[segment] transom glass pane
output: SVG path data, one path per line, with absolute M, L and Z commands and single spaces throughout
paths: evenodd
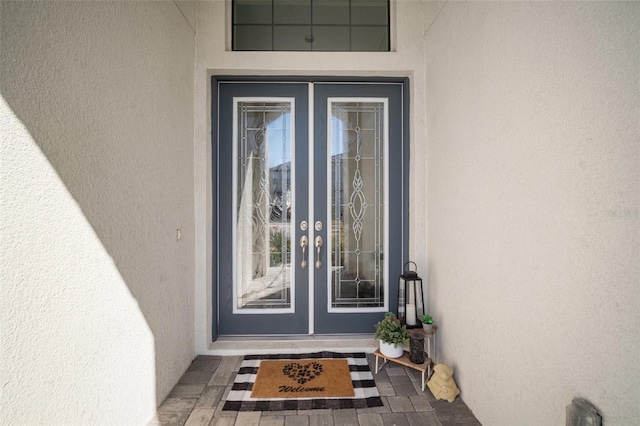
M 236 26 L 234 32 L 234 42 L 237 50 L 273 51 L 272 26 L 244 25 L 241 26 Z
M 266 2 L 262 0 L 233 0 L 234 20 L 234 24 L 271 24 L 272 22 L 271 2 Z
M 388 10 L 386 2 L 371 0 L 350 0 L 352 18 L 351 23 L 357 25 L 386 25 L 388 21 Z
M 273 0 L 274 4 L 274 24 L 311 24 L 311 0 Z
M 252 51 L 267 50 L 282 51 L 286 50 L 305 51 L 390 51 L 389 32 L 389 0 L 233 0 L 233 34 L 232 49 L 238 51 Z
M 310 34 L 310 27 L 306 26 L 294 26 L 296 25 L 282 26 L 278 25 L 273 27 L 274 50 L 283 51 L 302 51 L 311 49 L 311 45 L 305 41 L 307 36 Z
M 288 102 L 237 102 L 237 120 L 234 131 L 237 156 L 235 169 L 236 213 L 234 235 L 235 243 L 236 309 L 291 308 L 292 258 L 291 246 L 293 205 L 292 194 L 292 112 L 292 104 Z
M 315 50 L 322 51 L 349 51 L 350 49 L 349 26 L 320 26 L 314 28 L 313 44 Z
M 384 148 L 385 134 L 384 121 L 385 111 L 383 102 L 331 102 L 330 156 L 331 160 L 331 187 L 330 216 L 332 225 L 331 240 L 331 306 L 335 308 L 376 308 L 384 306 L 384 291 L 385 209 L 385 167 Z
M 383 50 L 383 47 L 388 43 L 388 29 L 384 27 L 360 26 L 358 27 L 351 27 L 351 36 L 352 50 L 363 51 L 378 51 Z
M 348 25 L 350 22 L 350 0 L 313 0 L 313 9 L 314 23 L 321 25 Z

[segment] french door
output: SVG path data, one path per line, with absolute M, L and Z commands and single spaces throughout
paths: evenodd
M 215 329 L 219 335 L 262 335 L 370 333 L 385 311 L 396 310 L 398 277 L 401 272 L 406 250 L 407 129 L 403 82 L 364 83 L 308 82 L 267 82 L 215 80 L 217 104 L 214 110 L 214 181 L 215 209 L 214 310 L 217 314 Z

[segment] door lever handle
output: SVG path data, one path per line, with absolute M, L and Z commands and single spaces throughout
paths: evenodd
M 317 258 L 315 263 L 316 269 L 320 269 L 321 267 L 320 253 L 322 245 L 323 245 L 323 240 L 321 236 L 316 236 L 315 240 L 315 244 L 317 253 Z
M 300 245 L 302 249 L 302 258 L 301 265 L 300 265 L 302 269 L 306 269 L 307 264 L 306 255 L 306 248 L 308 245 L 308 238 L 306 235 L 302 235 L 300 239 Z

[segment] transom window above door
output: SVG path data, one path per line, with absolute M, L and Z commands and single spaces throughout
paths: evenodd
M 390 45 L 390 7 L 389 0 L 232 0 L 233 18 L 233 27 L 232 45 L 234 51 L 390 51 Z

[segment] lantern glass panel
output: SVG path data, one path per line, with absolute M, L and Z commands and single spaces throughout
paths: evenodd
M 417 328 L 421 327 L 421 317 L 425 314 L 424 303 L 424 295 L 422 279 L 416 275 L 409 277 L 401 275 L 399 280 L 398 293 L 398 318 L 410 328 Z

